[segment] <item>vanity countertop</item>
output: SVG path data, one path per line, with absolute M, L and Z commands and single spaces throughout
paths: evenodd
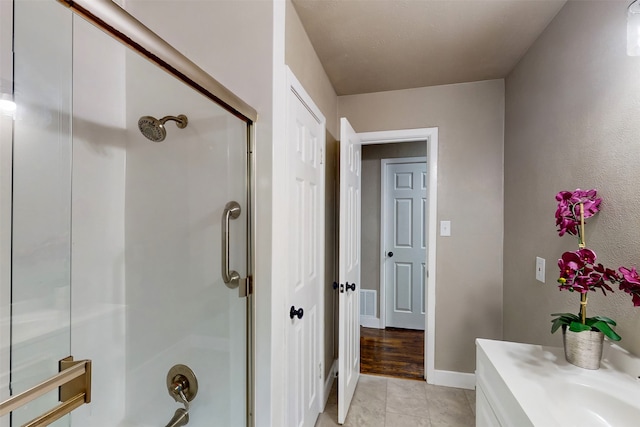
M 478 382 L 491 377 L 487 387 L 499 389 L 506 386 L 520 408 L 516 411 L 520 415 L 526 415 L 532 426 L 555 427 L 567 427 L 571 425 L 623 427 L 629 425 L 640 426 L 640 359 L 631 355 L 622 348 L 607 343 L 605 347 L 605 355 L 599 370 L 588 370 L 569 364 L 565 359 L 562 348 L 483 339 L 476 339 L 479 357 L 485 356 L 499 376 L 485 377 L 482 372 L 477 372 Z

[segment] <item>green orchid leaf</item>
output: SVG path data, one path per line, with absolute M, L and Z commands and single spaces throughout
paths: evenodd
M 572 313 L 554 313 L 550 315 L 553 316 L 557 316 L 570 318 L 574 320 L 579 320 L 579 317 L 576 315 Z
M 585 324 L 589 326 L 589 327 L 593 327 L 593 323 L 594 325 L 598 320 L 595 318 L 586 318 L 585 320 Z
M 551 333 L 554 333 L 563 325 L 567 323 L 563 322 L 561 318 L 558 318 L 554 320 L 552 324 Z
M 621 337 L 611 328 L 607 322 L 601 321 L 596 321 L 592 326 L 593 328 L 598 330 L 604 333 L 605 336 L 614 341 L 620 341 Z
M 601 316 L 596 316 L 592 318 L 594 319 L 605 322 L 606 323 L 613 326 L 615 326 L 618 324 L 612 319 L 607 317 Z
M 571 322 L 575 321 L 579 321 L 579 317 L 570 313 L 555 313 L 554 316 L 560 316 L 556 318 L 551 320 L 552 323 L 556 322 L 557 320 L 561 322 L 561 324 L 569 325 Z
M 574 332 L 578 332 L 589 331 L 593 328 L 590 325 L 584 324 L 575 321 L 570 323 L 569 329 Z

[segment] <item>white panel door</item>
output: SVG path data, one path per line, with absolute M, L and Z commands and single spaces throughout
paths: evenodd
M 346 119 L 342 117 L 341 122 L 340 147 L 340 205 L 339 258 L 339 364 L 338 387 L 338 423 L 343 425 L 359 378 L 360 365 L 359 293 L 360 279 L 360 239 L 361 177 L 361 144 L 358 136 Z
M 324 169 L 322 158 L 325 140 L 324 123 L 317 118 L 299 98 L 299 94 L 290 89 L 288 97 L 288 137 L 289 205 L 281 207 L 283 213 L 288 212 L 291 233 L 287 236 L 274 236 L 274 238 L 287 238 L 289 242 L 288 304 L 287 309 L 288 325 L 287 334 L 286 369 L 288 374 L 287 401 L 287 427 L 313 427 L 320 411 L 321 403 L 320 392 L 323 374 L 321 367 L 321 325 L 323 310 L 319 296 L 322 289 L 324 266 Z
M 410 163 L 390 163 L 385 164 L 385 227 L 386 231 L 385 242 L 385 310 L 386 326 L 411 329 L 424 330 L 425 324 L 425 288 L 427 276 L 426 259 L 426 245 L 427 239 L 425 222 L 427 213 L 426 192 L 427 183 L 426 162 Z

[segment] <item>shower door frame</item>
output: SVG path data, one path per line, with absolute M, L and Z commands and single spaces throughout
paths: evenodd
M 246 201 L 247 227 L 246 341 L 246 418 L 248 427 L 255 426 L 254 414 L 255 364 L 254 351 L 255 347 L 253 284 L 255 243 L 253 229 L 254 220 L 253 207 L 255 180 L 254 174 L 255 166 L 254 151 L 256 110 L 242 100 L 172 46 L 119 6 L 111 1 L 79 0 L 56 0 L 72 11 L 215 103 L 242 121 L 246 123 L 247 177 Z M 10 322 L 5 319 L 11 312 L 11 276 L 12 148 L 12 144 L 0 144 L 0 339 L 1 343 L 10 343 Z M 13 95 L 13 1 L 0 1 L 1 40 L 0 53 L 0 96 Z M 13 118 L 4 116 L 0 113 L 0 141 L 13 141 Z M 3 347 L 0 343 L 0 375 L 5 371 L 10 376 L 10 346 Z M 7 388 L 0 388 L 0 403 L 10 396 L 10 385 L 7 378 Z M 8 427 L 8 420 L 0 421 L 0 427 Z
M 5 141 L 12 141 L 13 135 L 13 118 L 5 115 L 0 111 L 0 387 L 0 401 L 7 399 L 10 395 L 9 377 L 10 373 L 10 345 L 5 346 L 1 343 L 10 343 L 11 281 L 12 206 L 11 202 L 12 180 L 12 144 Z M 13 2 L 0 1 L 0 97 L 13 96 L 13 48 L 12 44 L 13 36 Z M 5 420 L 0 420 L 0 427 L 8 427 L 9 419 L 4 416 Z M 6 372 L 7 378 L 1 377 Z

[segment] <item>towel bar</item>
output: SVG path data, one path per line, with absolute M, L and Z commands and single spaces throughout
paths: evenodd
M 74 361 L 72 355 L 59 361 L 59 373 L 37 385 L 0 403 L 0 417 L 54 390 L 59 387 L 59 399 L 62 403 L 44 414 L 23 425 L 22 427 L 36 427 L 47 426 L 85 403 L 91 403 L 91 360 Z

